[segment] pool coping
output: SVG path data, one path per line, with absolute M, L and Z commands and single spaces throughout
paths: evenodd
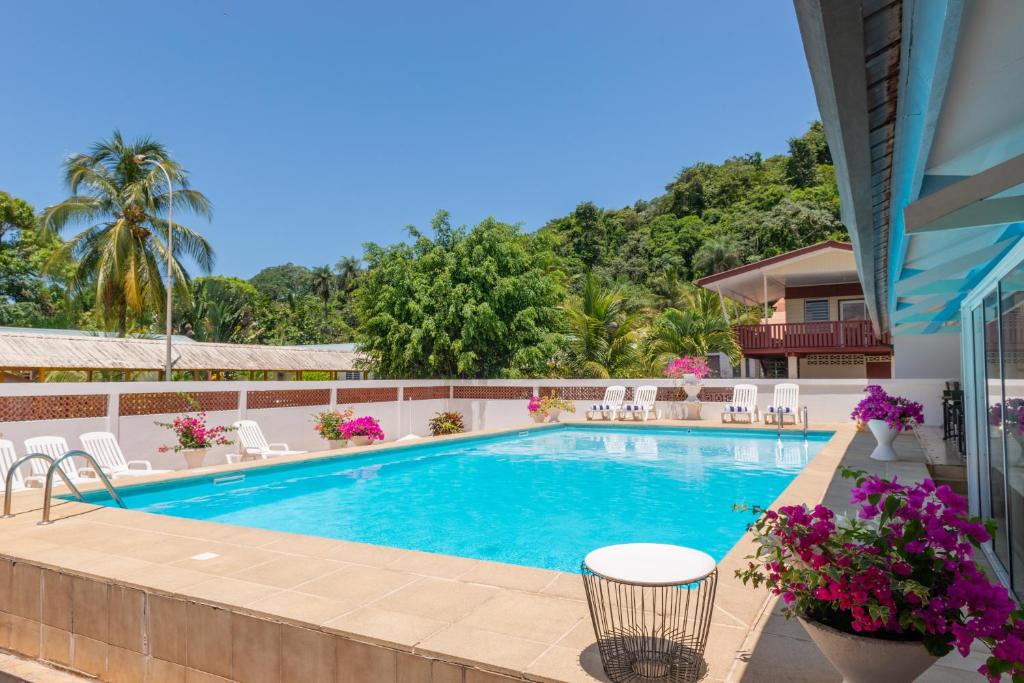
M 231 680 L 250 680 L 247 657 L 264 661 L 273 651 L 272 680 L 287 680 L 288 639 L 317 637 L 331 639 L 336 680 L 367 680 L 342 677 L 342 668 L 369 666 L 376 680 L 473 681 L 524 680 L 547 682 L 603 680 L 579 576 L 568 573 L 174 517 L 66 501 L 54 506 L 56 525 L 38 527 L 40 491 L 15 494 L 16 519 L 0 521 L 0 614 L 0 646 L 34 656 L 95 675 L 106 675 L 115 663 L 148 669 L 180 667 Z M 723 681 L 768 599 L 767 593 L 742 586 L 732 578 L 754 547 L 749 533 L 740 538 L 719 564 L 720 583 L 707 654 L 707 681 Z M 772 504 L 819 503 L 855 433 L 853 425 L 814 425 L 834 434 Z M 128 590 L 141 607 L 142 638 L 135 639 L 136 649 L 102 639 L 98 630 L 77 631 L 75 612 L 111 611 L 84 596 Z M 140 477 L 133 485 L 328 458 L 353 456 L 425 444 L 417 440 Z M 182 650 L 169 653 L 161 649 L 166 638 L 151 615 L 171 605 L 182 613 Z M 81 591 L 71 591 L 69 624 L 46 608 L 51 585 L 60 586 L 65 579 Z M 197 634 L 218 627 L 233 642 L 226 657 L 206 652 Z M 428 443 L 547 429 L 558 425 L 535 424 L 428 439 Z M 658 426 L 722 429 L 718 423 L 654 420 L 643 423 L 610 423 L 635 429 Z M 45 653 L 47 640 L 69 643 L 70 652 Z M 37 579 L 37 604 L 18 595 Z M 273 631 L 254 652 L 249 634 Z M 764 430 L 762 425 L 727 425 L 729 430 Z M 401 673 L 425 670 L 427 677 L 411 678 Z M 214 560 L 192 559 L 217 550 Z

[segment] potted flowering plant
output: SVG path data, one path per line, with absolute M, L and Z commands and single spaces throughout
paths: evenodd
M 974 550 L 989 539 L 994 526 L 969 516 L 967 499 L 929 480 L 909 486 L 856 471 L 843 470 L 843 477 L 856 479 L 851 502 L 858 507 L 857 517 L 841 517 L 825 506 L 789 506 L 767 511 L 752 526 L 758 549 L 746 569 L 735 572 L 743 582 L 766 586 L 783 600 L 785 617 L 797 617 L 819 648 L 849 683 L 875 682 L 910 683 L 940 657 L 955 649 L 965 657 L 976 639 L 990 647 L 991 655 L 979 671 L 995 682 L 1008 673 L 1017 681 L 1024 673 L 1024 611 L 1018 609 L 1003 586 L 991 583 L 974 561 Z
M 696 402 L 702 385 L 702 380 L 710 373 L 710 369 L 706 361 L 702 358 L 691 356 L 684 356 L 671 360 L 666 367 L 664 375 L 682 382 L 682 387 L 687 396 L 686 400 L 690 402 Z
M 329 441 L 329 444 L 332 449 L 339 449 L 347 446 L 347 441 L 342 437 L 341 430 L 342 425 L 352 417 L 353 411 L 350 407 L 342 411 L 337 410 L 321 412 L 313 416 L 314 420 L 313 428 L 321 437 Z
M 384 434 L 377 420 L 370 416 L 365 416 L 347 421 L 341 425 L 340 431 L 341 437 L 351 442 L 356 446 L 364 446 L 372 444 L 373 441 L 384 440 Z
M 540 398 L 540 409 L 543 415 L 552 422 L 556 422 L 561 412 L 575 413 L 575 405 L 570 401 L 554 395 L 548 395 Z
M 546 413 L 542 406 L 542 401 L 540 397 L 536 395 L 532 395 L 527 407 L 529 415 L 538 423 L 543 422 L 546 418 Z
M 222 426 L 208 426 L 206 412 L 198 409 L 198 403 L 190 397 L 185 396 L 189 405 L 199 411 L 193 415 L 186 414 L 175 417 L 171 423 L 155 421 L 156 425 L 169 429 L 175 433 L 178 442 L 172 446 L 162 445 L 158 450 L 162 452 L 172 451 L 183 453 L 188 469 L 201 467 L 209 451 L 214 445 L 229 445 L 234 442 L 227 438 L 226 434 L 236 429 L 234 427 Z
M 851 414 L 851 418 L 861 423 L 866 423 L 877 440 L 877 445 L 870 457 L 875 460 L 886 461 L 896 460 L 896 455 L 892 448 L 892 442 L 900 432 L 912 429 L 914 425 L 924 423 L 923 410 L 921 404 L 902 397 L 888 395 L 880 385 L 871 385 L 866 388 L 867 396 L 858 403 Z
M 439 412 L 432 418 L 428 422 L 431 433 L 434 436 L 463 433 L 465 431 L 464 420 L 462 413 L 455 411 L 448 411 L 446 412 Z

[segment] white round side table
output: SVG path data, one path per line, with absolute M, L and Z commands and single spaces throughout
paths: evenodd
M 673 683 L 697 680 L 702 673 L 704 664 L 703 656 L 709 631 L 717 581 L 717 568 L 713 558 L 699 550 L 667 544 L 635 543 L 603 547 L 588 554 L 582 563 L 581 572 L 604 670 L 614 683 Z

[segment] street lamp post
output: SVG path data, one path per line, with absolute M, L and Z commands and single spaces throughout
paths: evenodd
M 168 190 L 168 225 L 167 248 L 165 331 L 166 339 L 164 380 L 169 382 L 172 378 L 172 317 L 173 295 L 172 289 L 173 281 L 173 187 L 170 175 L 164 166 L 158 161 L 138 154 L 134 159 L 140 166 L 148 162 L 160 168 L 166 179 Z

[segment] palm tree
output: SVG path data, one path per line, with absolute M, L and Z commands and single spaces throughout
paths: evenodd
M 741 265 L 742 261 L 741 254 L 742 246 L 735 237 L 728 235 L 723 235 L 706 240 L 695 253 L 693 259 L 693 269 L 706 274 L 715 274 Z
M 583 377 L 607 378 L 628 376 L 636 369 L 638 358 L 636 343 L 640 317 L 631 310 L 630 302 L 620 287 L 603 288 L 594 275 L 588 273 L 583 280 L 580 294 L 569 299 L 562 307 L 566 340 L 565 351 L 569 367 L 576 374 Z
M 210 218 L 212 205 L 202 193 L 189 188 L 187 173 L 177 162 L 169 158 L 164 146 L 146 137 L 127 144 L 116 129 L 111 138 L 95 144 L 88 154 L 75 154 L 64 163 L 64 177 L 72 196 L 42 211 L 41 223 L 44 230 L 58 233 L 73 225 L 87 226 L 57 249 L 50 263 L 56 264 L 71 258 L 77 261 L 72 280 L 74 288 L 95 287 L 96 309 L 107 326 L 115 328 L 120 336 L 127 334 L 129 313 L 135 317 L 162 310 L 165 293 L 162 270 L 167 261 L 166 235 L 168 226 L 164 217 L 168 207 L 168 189 L 162 172 L 154 166 L 142 166 L 135 160 L 138 155 L 161 162 L 174 182 L 174 208 Z M 176 220 L 174 225 L 173 278 L 181 296 L 188 300 L 188 275 L 179 259 L 183 254 L 191 257 L 203 272 L 209 272 L 214 262 L 214 253 L 208 242 L 197 233 Z
M 340 291 L 346 294 L 350 293 L 353 289 L 357 278 L 360 272 L 359 260 L 353 257 L 342 257 L 335 265 L 335 272 L 337 276 Z
M 334 286 L 334 276 L 327 265 L 314 268 L 310 274 L 310 291 L 321 299 L 323 303 L 324 313 L 324 319 L 326 320 L 328 313 L 328 307 Z
M 731 325 L 722 310 L 722 302 L 716 293 L 704 289 L 691 288 L 685 296 L 681 308 L 667 308 L 652 326 L 646 340 L 647 354 L 650 364 L 662 367 L 675 357 L 686 355 L 705 357 L 712 353 L 719 352 L 726 354 L 734 364 L 740 359 L 740 349 Z

